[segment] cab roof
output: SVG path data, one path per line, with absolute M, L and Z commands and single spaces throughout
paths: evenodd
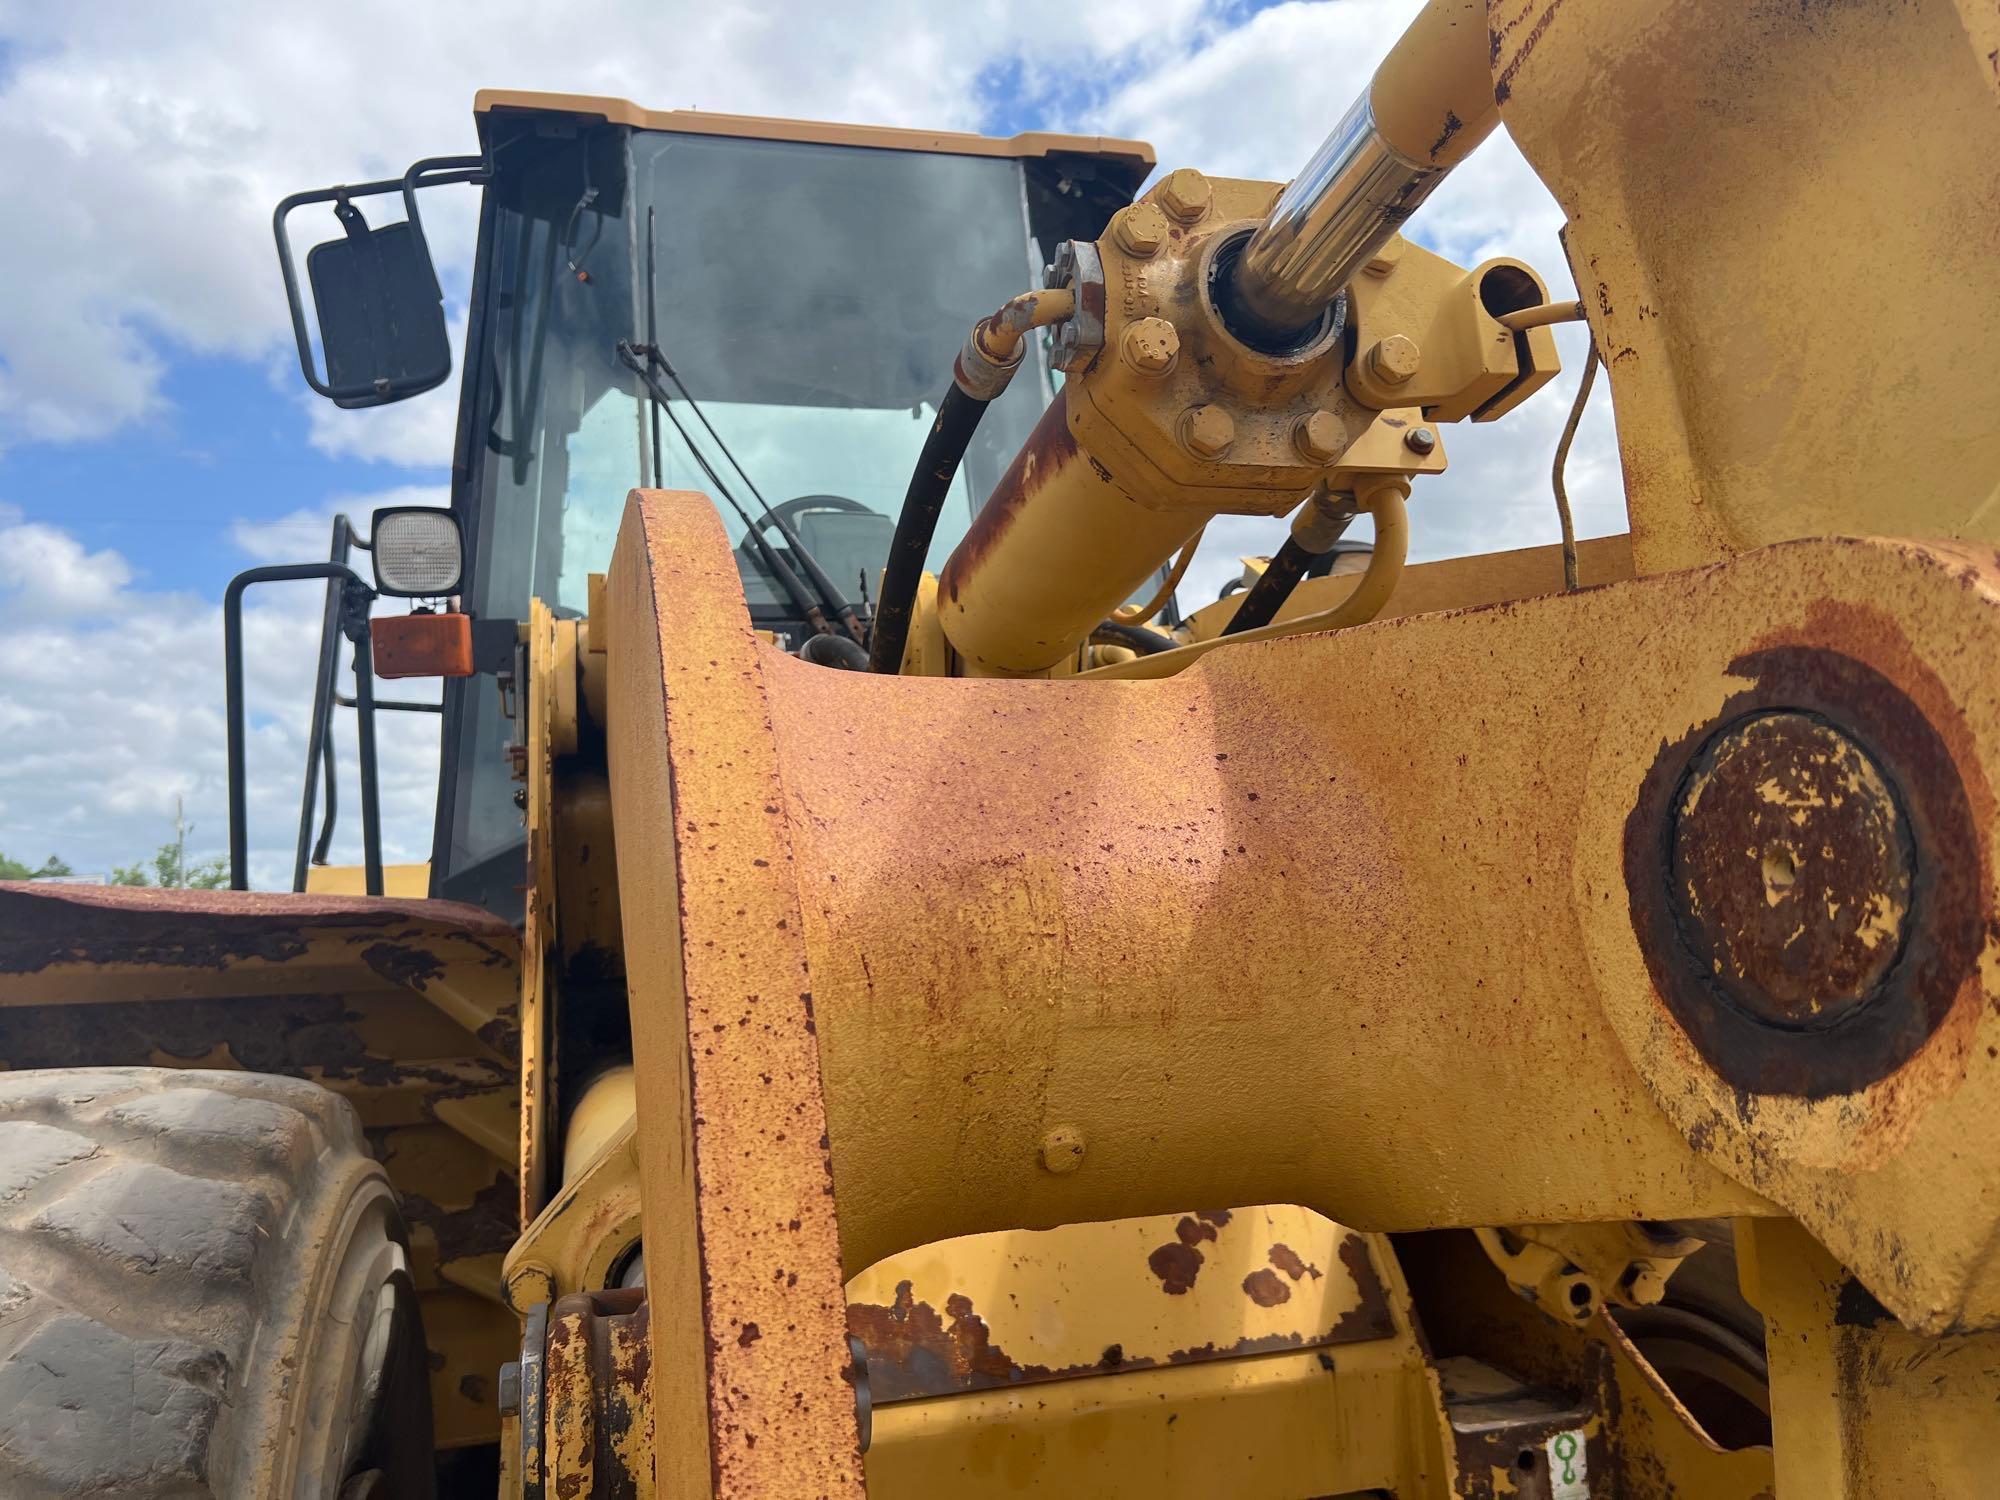
M 490 89 L 477 92 L 473 108 L 477 117 L 530 112 L 589 119 L 641 129 L 764 140 L 819 143 L 892 150 L 1020 159 L 1090 156 L 1129 193 L 1135 190 L 1156 164 L 1152 147 L 1144 142 L 1102 136 L 1030 131 L 1007 137 L 992 137 L 969 133 L 793 120 L 682 109 L 650 110 L 618 97 Z

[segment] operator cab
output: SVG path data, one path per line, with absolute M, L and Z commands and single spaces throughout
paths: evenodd
M 865 621 L 912 469 L 970 325 L 1042 275 L 1059 242 L 1095 239 L 1153 166 L 1141 143 L 1037 134 L 1003 138 L 643 110 L 622 100 L 488 91 L 475 101 L 482 155 L 420 163 L 403 182 L 298 195 L 280 211 L 280 250 L 293 281 L 283 215 L 313 202 L 331 202 L 345 234 L 306 255 L 321 331 L 322 380 L 294 287 L 295 320 L 308 381 L 343 405 L 381 405 L 439 384 L 444 310 L 423 238 L 416 193 L 438 182 L 484 185 L 467 327 L 451 494 L 466 558 L 458 605 L 477 623 L 523 619 L 535 597 L 566 618 L 587 612 L 589 575 L 605 570 L 629 490 L 642 486 L 699 490 L 710 496 L 733 544 L 753 625 L 787 650 L 814 634 L 814 579 L 828 583 Z M 510 768 L 505 673 L 488 657 L 480 673 L 446 682 L 440 791 L 429 889 L 512 916 L 520 911 L 522 821 Z M 941 567 L 1061 382 L 1037 340 L 1020 377 L 992 404 L 960 469 L 926 564 Z M 355 200 L 400 187 L 408 219 L 370 229 Z

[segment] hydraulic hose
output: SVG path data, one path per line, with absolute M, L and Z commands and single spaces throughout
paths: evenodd
M 1092 630 L 1090 639 L 1094 642 L 1123 646 L 1142 656 L 1155 654 L 1172 649 L 1177 643 L 1158 632 L 1112 619 L 1108 619 Z
M 955 379 L 943 398 L 912 475 L 892 539 L 871 634 L 868 668 L 875 673 L 893 675 L 901 671 L 917 590 L 937 524 L 959 466 L 990 400 L 969 395 Z
M 1236 634 L 1268 624 L 1304 577 L 1317 556 L 1300 545 L 1296 537 L 1288 535 L 1283 544 L 1245 595 L 1223 630 L 1224 635 Z
M 1316 561 L 1335 548 L 1358 512 L 1353 496 L 1329 494 L 1323 483 L 1314 489 L 1296 516 L 1287 539 L 1248 592 L 1223 629 L 1222 635 L 1237 635 L 1269 624 Z
M 1059 323 L 1074 313 L 1074 294 L 1063 289 L 1022 293 L 974 326 L 955 364 L 952 379 L 915 465 L 892 539 L 870 640 L 869 670 L 892 676 L 901 670 L 920 579 L 938 521 L 961 462 L 987 406 L 1003 392 L 1024 357 L 1023 339 L 1029 330 Z
M 1374 549 L 1368 567 L 1351 594 L 1339 604 L 1318 613 L 1267 625 L 1236 635 L 1220 635 L 1163 652 L 1078 673 L 1079 679 L 1155 679 L 1171 676 L 1211 650 L 1231 644 L 1342 629 L 1371 621 L 1386 607 L 1403 573 L 1408 545 L 1407 499 L 1409 483 L 1399 476 L 1384 476 L 1361 500 L 1359 508 L 1373 515 L 1375 527 Z

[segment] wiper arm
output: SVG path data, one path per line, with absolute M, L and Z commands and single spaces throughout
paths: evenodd
M 658 410 L 668 417 L 708 479 L 742 520 L 760 556 L 818 630 L 829 631 L 825 616 L 830 613 L 856 642 L 866 644 L 866 629 L 858 614 L 786 518 L 773 509 L 702 410 L 673 366 L 656 345 L 618 342 L 619 359 L 641 379 Z M 665 373 L 709 437 L 733 467 L 764 513 L 754 521 L 707 461 L 672 408 L 668 394 L 652 372 L 653 365 Z M 809 579 L 817 599 L 806 593 L 804 584 L 776 554 L 762 534 L 766 527 L 775 528 Z

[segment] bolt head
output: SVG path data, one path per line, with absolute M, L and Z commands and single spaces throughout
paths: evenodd
M 1920 878 L 1914 831 L 1884 767 L 1847 733 L 1805 712 L 1772 710 L 1737 722 L 1714 736 L 1694 763 L 1674 814 L 1668 889 L 1677 934 L 1691 962 L 1725 1002 L 1756 1019 L 1778 1028 L 1825 1027 L 1870 1004 L 1901 957 Z
M 1086 1143 L 1081 1130 L 1070 1124 L 1058 1124 L 1047 1131 L 1042 1144 L 1041 1157 L 1044 1168 L 1056 1175 L 1066 1175 L 1075 1171 L 1081 1166 L 1086 1152 Z
M 1340 456 L 1346 445 L 1344 428 L 1332 412 L 1320 409 L 1301 417 L 1294 426 L 1293 437 L 1295 448 L 1306 461 L 1316 464 L 1330 464 Z
M 1420 361 L 1420 350 L 1415 341 L 1402 334 L 1391 334 L 1373 345 L 1368 355 L 1370 373 L 1386 384 L 1397 385 L 1405 383 L 1417 373 Z
M 519 1416 L 521 1404 L 521 1367 L 519 1362 L 510 1361 L 501 1366 L 498 1373 L 497 1410 L 501 1416 Z
M 1174 325 L 1165 318 L 1147 317 L 1134 320 L 1121 334 L 1120 355 L 1131 368 L 1142 374 L 1153 376 L 1165 374 L 1175 366 L 1179 349 L 1178 333 Z
M 1139 259 L 1151 258 L 1168 239 L 1169 227 L 1165 215 L 1160 208 L 1151 203 L 1136 203 L 1121 211 L 1113 221 L 1112 230 L 1114 240 L 1125 253 Z
M 1205 459 L 1217 459 L 1225 455 L 1234 442 L 1234 423 L 1228 412 L 1219 406 L 1204 405 L 1192 408 L 1183 414 L 1180 424 L 1180 436 L 1187 449 L 1197 457 Z
M 1155 199 L 1168 215 L 1185 224 L 1200 219 L 1208 208 L 1212 197 L 1212 190 L 1208 181 L 1200 172 L 1190 168 L 1180 168 L 1168 174 L 1155 188 Z
M 1417 427 L 1408 431 L 1404 439 L 1405 445 L 1413 452 L 1421 456 L 1427 456 L 1434 451 L 1437 445 L 1436 433 L 1428 427 Z

